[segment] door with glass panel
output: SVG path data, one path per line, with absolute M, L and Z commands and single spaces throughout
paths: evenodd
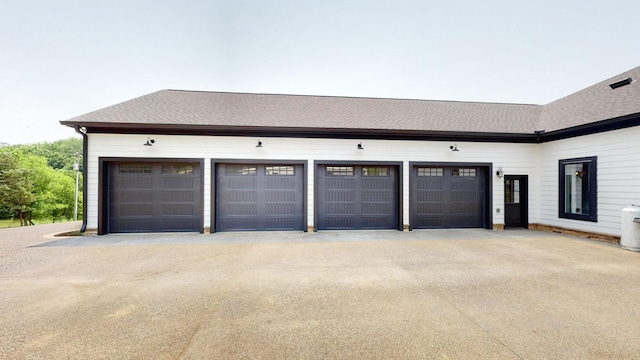
M 528 199 L 527 176 L 523 175 L 505 175 L 504 180 L 505 208 L 505 228 L 528 228 Z

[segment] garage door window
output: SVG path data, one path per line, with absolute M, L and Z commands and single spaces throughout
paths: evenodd
M 451 170 L 452 172 L 452 176 L 455 177 L 476 177 L 476 169 L 468 168 L 455 168 Z
M 265 169 L 265 175 L 270 176 L 278 175 L 285 176 L 294 176 L 295 174 L 295 167 L 293 166 L 266 166 Z
M 257 171 L 257 167 L 256 166 L 248 165 L 226 165 L 225 170 L 226 175 L 231 176 L 247 176 L 256 175 Z
M 444 169 L 442 168 L 418 168 L 417 171 L 417 176 L 420 177 L 442 177 L 444 174 Z
M 193 165 L 191 164 L 163 164 L 161 170 L 162 174 L 185 175 L 189 175 L 193 174 Z
M 326 169 L 326 175 L 329 176 L 353 176 L 354 174 L 354 167 L 350 166 L 327 166 Z
M 150 164 L 120 164 L 119 169 L 121 174 L 143 174 L 141 173 L 151 174 L 152 172 L 152 165 Z
M 363 167 L 362 170 L 362 176 L 367 177 L 385 177 L 389 176 L 389 168 L 387 167 Z

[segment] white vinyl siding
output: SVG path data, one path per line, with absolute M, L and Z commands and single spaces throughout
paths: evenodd
M 500 166 L 506 174 L 528 175 L 531 180 L 529 195 L 530 209 L 538 208 L 537 199 L 538 193 L 535 187 L 537 150 L 540 145 L 532 144 L 484 143 L 457 142 L 459 152 L 453 152 L 448 148 L 453 143 L 438 141 L 362 140 L 364 150 L 357 150 L 358 140 L 340 139 L 260 138 L 264 146 L 256 148 L 257 138 L 249 137 L 184 136 L 160 135 L 153 136 L 154 146 L 143 146 L 147 135 L 89 134 L 87 223 L 89 229 L 97 227 L 98 183 L 98 158 L 103 157 L 134 158 L 189 158 L 204 159 L 204 227 L 210 227 L 211 181 L 211 166 L 210 159 L 301 160 L 307 161 L 307 226 L 314 226 L 314 161 L 321 160 L 360 162 L 372 161 L 379 162 L 403 162 L 403 208 L 403 224 L 409 225 L 409 162 L 484 163 L 493 163 L 493 170 L 490 176 L 493 180 L 493 206 L 491 210 L 494 224 L 503 224 L 504 203 L 503 196 L 503 180 L 495 176 L 495 170 Z M 538 223 L 535 209 L 530 214 L 529 223 Z
M 640 136 L 640 127 L 635 127 L 540 144 L 540 151 L 540 210 L 539 223 L 566 228 L 616 236 L 620 236 L 621 230 L 621 209 L 630 204 L 640 204 Z M 583 221 L 559 218 L 558 161 L 562 159 L 588 157 L 597 155 L 597 219 L 597 223 L 591 223 Z
M 501 166 L 505 175 L 529 175 L 529 223 L 547 225 L 618 236 L 620 235 L 620 210 L 628 204 L 640 204 L 640 141 L 640 126 L 597 134 L 539 144 L 473 143 L 457 142 L 459 152 L 451 152 L 449 142 L 404 141 L 394 140 L 363 140 L 364 150 L 357 150 L 357 140 L 336 139 L 261 138 L 264 147 L 256 148 L 256 138 L 156 135 L 154 146 L 143 146 L 147 135 L 89 134 L 87 205 L 87 224 L 90 229 L 97 228 L 98 182 L 98 157 L 139 158 L 182 158 L 203 159 L 204 189 L 204 226 L 210 226 L 211 177 L 210 159 L 254 159 L 301 160 L 308 161 L 306 178 L 308 191 L 306 199 L 307 225 L 314 226 L 314 160 L 402 162 L 403 224 L 409 225 L 409 162 L 492 163 L 492 215 L 494 224 L 504 224 L 504 180 L 495 176 L 495 170 Z M 579 157 L 598 156 L 598 180 L 597 223 L 558 218 L 558 160 Z

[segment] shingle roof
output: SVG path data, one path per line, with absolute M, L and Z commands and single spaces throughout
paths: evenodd
M 539 126 L 539 130 L 553 131 L 633 114 L 640 113 L 640 74 L 640 66 L 628 71 L 543 106 Z M 628 85 L 613 89 L 608 85 L 631 77 L 632 82 Z
M 119 125 L 129 127 L 178 126 L 188 128 L 226 127 L 313 129 L 378 130 L 386 131 L 449 132 L 504 134 L 532 134 L 538 130 L 552 131 L 640 112 L 640 82 L 634 80 L 640 77 L 640 66 L 588 88 L 546 105 L 490 103 L 349 97 L 260 94 L 171 90 L 162 90 L 61 122 L 65 125 L 100 127 Z M 633 80 L 631 84 L 612 90 L 609 84 L 630 76 Z
M 304 128 L 418 130 L 516 133 L 529 131 L 539 118 L 540 107 L 536 105 L 505 104 L 372 98 L 257 94 L 168 90 L 162 90 L 71 119 L 64 123 L 110 123 L 155 125 L 166 124 L 193 126 L 230 126 Z

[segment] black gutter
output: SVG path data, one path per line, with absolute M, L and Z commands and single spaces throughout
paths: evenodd
M 203 136 L 280 137 L 313 138 L 369 139 L 382 140 L 450 141 L 521 143 L 535 144 L 627 128 L 636 126 L 640 126 L 640 112 L 627 115 L 557 130 L 546 131 L 542 129 L 531 133 L 505 133 L 421 130 L 383 129 L 282 127 L 252 126 L 189 125 L 179 124 L 147 124 L 125 123 L 80 123 L 69 121 L 60 121 L 64 125 L 84 128 L 83 136 L 89 133 L 135 134 L 150 135 L 186 135 Z
M 83 138 L 83 152 L 82 161 L 83 165 L 82 169 L 83 177 L 83 197 L 82 195 L 83 203 L 82 208 L 83 214 L 82 218 L 83 218 L 81 227 L 80 232 L 83 233 L 86 231 L 87 223 L 87 184 L 88 180 L 86 175 L 88 159 L 88 137 L 86 133 L 81 131 L 79 125 L 75 125 L 74 128 L 76 132 L 80 134 Z
M 631 127 L 640 126 L 640 113 L 637 113 L 600 121 L 547 132 L 540 134 L 538 142 L 546 142 L 565 139 L 575 137 L 617 130 Z
M 535 134 L 511 133 L 501 133 L 411 130 L 323 128 L 264 127 L 234 126 L 201 126 L 142 124 L 97 124 L 74 124 L 84 127 L 87 133 L 133 134 L 150 135 L 185 135 L 202 136 L 281 137 L 310 138 L 372 139 L 379 140 L 406 140 L 429 141 L 460 141 L 483 142 L 532 143 L 536 143 L 538 138 Z

